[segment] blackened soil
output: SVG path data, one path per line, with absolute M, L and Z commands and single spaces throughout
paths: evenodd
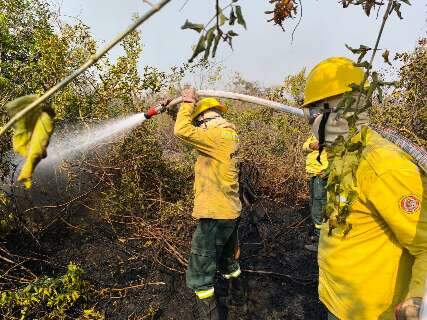
M 191 291 L 185 287 L 185 275 L 161 267 L 150 259 L 141 259 L 140 251 L 145 248 L 137 243 L 123 243 L 109 227 L 87 213 L 74 215 L 67 223 L 49 230 L 39 241 L 35 249 L 21 243 L 15 239 L 8 241 L 11 250 L 17 250 L 23 255 L 37 254 L 45 260 L 50 260 L 48 267 L 35 264 L 33 268 L 41 274 L 59 274 L 64 272 L 64 268 L 70 260 L 79 263 L 86 272 L 86 278 L 91 282 L 93 289 L 90 295 L 89 305 L 105 313 L 107 319 L 163 319 L 188 320 L 192 319 L 193 296 Z M 317 281 L 318 271 L 315 254 L 304 249 L 304 245 L 310 243 L 310 238 L 313 227 L 306 209 L 296 210 L 283 209 L 268 203 L 258 203 L 255 207 L 245 212 L 240 223 L 241 263 L 248 289 L 247 311 L 243 313 L 243 308 L 235 307 L 227 308 L 225 302 L 225 282 L 219 278 L 217 292 L 220 298 L 222 312 L 231 320 L 244 319 L 252 320 L 259 319 L 321 320 L 326 319 L 324 310 L 317 298 Z M 34 242 L 30 238 L 26 244 Z

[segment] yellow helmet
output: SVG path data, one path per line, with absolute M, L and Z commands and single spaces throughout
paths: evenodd
M 226 112 L 228 108 L 220 103 L 217 99 L 213 98 L 204 98 L 200 100 L 199 100 L 195 107 L 193 111 L 192 118 L 193 120 L 197 118 L 199 115 L 207 110 L 214 108 L 224 113 Z
M 308 76 L 304 93 L 304 102 L 303 107 L 307 107 L 312 103 L 318 101 L 350 91 L 352 89 L 348 86 L 353 83 L 360 84 L 364 77 L 364 72 L 362 68 L 354 66 L 354 62 L 348 58 L 342 57 L 332 57 L 321 62 L 314 67 L 310 72 Z

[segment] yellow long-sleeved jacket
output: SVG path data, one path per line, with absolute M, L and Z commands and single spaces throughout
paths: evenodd
M 339 227 L 333 230 L 332 235 L 328 236 L 329 223 L 323 224 L 319 246 L 319 293 L 321 300 L 335 316 L 342 320 L 355 320 L 394 319 L 393 311 L 396 305 L 410 297 L 423 297 L 427 269 L 427 178 L 417 167 L 406 153 L 371 130 L 368 130 L 366 147 L 356 173 L 356 187 L 359 197 L 352 205 L 347 221 L 352 227 L 351 231 L 344 237 L 344 227 Z
M 328 167 L 328 158 L 326 150 L 323 150 L 320 159 L 320 164 L 317 159 L 319 154 L 319 150 L 312 150 L 309 145 L 318 141 L 315 136 L 312 135 L 307 139 L 303 145 L 303 150 L 307 153 L 306 162 L 306 171 L 309 175 L 313 176 L 317 176 L 322 174 Z
M 239 190 L 237 160 L 237 155 L 239 148 L 239 138 L 233 128 L 213 127 L 203 128 L 195 127 L 192 123 L 191 115 L 193 110 L 193 104 L 183 103 L 178 113 L 174 130 L 175 135 L 198 150 L 199 154 L 196 161 L 195 167 L 194 200 L 193 217 L 198 218 L 229 219 L 234 219 L 240 216 L 241 204 L 239 197 Z

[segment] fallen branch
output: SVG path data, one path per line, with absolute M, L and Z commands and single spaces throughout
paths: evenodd
M 315 283 L 317 280 L 317 274 L 314 280 L 312 279 L 305 279 L 297 278 L 288 274 L 285 274 L 268 271 L 258 270 L 254 270 L 244 269 L 243 272 L 256 274 L 267 275 L 282 277 L 284 277 L 294 282 L 299 284 L 306 285 L 313 283 Z

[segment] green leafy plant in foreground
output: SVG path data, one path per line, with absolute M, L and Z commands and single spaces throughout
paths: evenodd
M 381 26 L 373 49 L 361 44 L 358 49 L 345 45 L 352 53 L 358 55 L 356 66 L 365 69 L 365 75 L 361 83 L 354 83 L 350 85 L 352 90 L 344 94 L 338 105 L 337 117 L 344 117 L 348 124 L 349 129 L 348 138 L 339 137 L 328 151 L 334 158 L 328 168 L 329 174 L 327 186 L 328 198 L 325 211 L 325 219 L 329 221 L 329 234 L 340 225 L 343 229 L 343 234 L 347 235 L 353 227 L 347 222 L 347 218 L 350 213 L 352 205 L 358 198 L 356 174 L 366 145 L 367 126 L 365 126 L 359 131 L 356 125 L 361 115 L 371 110 L 375 98 L 381 105 L 383 101 L 383 88 L 389 86 L 395 86 L 395 83 L 382 81 L 377 72 L 372 71 L 374 58 L 378 50 L 385 24 L 392 13 L 396 13 L 398 17 L 402 19 L 400 8 L 402 3 L 410 4 L 407 0 L 389 0 L 384 13 Z M 368 16 L 373 5 L 372 1 L 364 0 L 356 3 L 365 7 L 365 11 Z M 389 60 L 389 53 L 386 49 L 382 55 L 385 63 L 391 64 Z M 366 56 L 372 50 L 371 58 L 367 61 Z M 360 140 L 356 137 L 360 133 Z M 350 4 L 356 4 L 348 0 Z
M 3 319 L 71 319 L 67 314 L 76 303 L 86 295 L 88 288 L 88 282 L 82 279 L 84 272 L 82 268 L 76 264 L 69 263 L 67 273 L 62 276 L 54 278 L 48 277 L 39 278 L 25 287 L 17 290 L 4 291 L 0 293 L 0 313 Z M 86 309 L 79 319 L 92 320 L 104 318 L 101 314 L 92 309 Z

